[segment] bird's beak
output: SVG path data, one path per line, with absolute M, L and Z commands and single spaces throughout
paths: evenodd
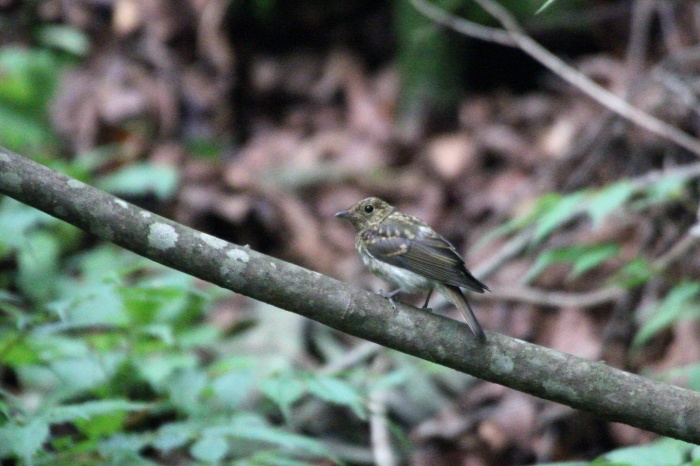
M 346 210 L 347 211 L 341 211 L 336 213 L 334 216 L 338 218 L 342 218 L 346 219 L 350 217 L 351 216 L 350 212 Z

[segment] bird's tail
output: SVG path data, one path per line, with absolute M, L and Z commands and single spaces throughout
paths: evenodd
M 459 309 L 472 332 L 483 342 L 486 341 L 486 336 L 482 328 L 478 322 L 466 298 L 459 287 L 445 284 L 439 284 L 438 288 L 441 293 Z

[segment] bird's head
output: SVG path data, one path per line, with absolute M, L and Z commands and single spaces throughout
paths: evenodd
M 382 221 L 396 209 L 386 202 L 376 197 L 371 197 L 359 201 L 348 209 L 335 214 L 336 217 L 348 220 L 355 228 L 359 232 L 371 226 L 379 224 Z

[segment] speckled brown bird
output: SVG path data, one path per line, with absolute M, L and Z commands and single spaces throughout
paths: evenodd
M 336 217 L 348 220 L 354 227 L 357 232 L 355 245 L 364 263 L 371 272 L 397 287 L 393 292 L 382 295 L 390 299 L 399 292 L 418 293 L 428 292 L 423 308 L 426 308 L 433 290 L 436 289 L 459 309 L 471 330 L 481 341 L 485 341 L 486 337 L 471 308 L 461 288 L 480 293 L 487 291 L 488 287 L 475 278 L 466 268 L 464 261 L 456 251 L 453 245 L 421 220 L 413 216 L 399 212 L 395 207 L 378 198 L 370 197 L 360 201 L 347 210 L 337 213 Z

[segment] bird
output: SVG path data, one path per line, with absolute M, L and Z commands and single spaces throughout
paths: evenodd
M 355 245 L 366 267 L 373 273 L 398 288 L 388 293 L 379 292 L 382 296 L 389 299 L 394 307 L 393 297 L 400 292 L 417 294 L 427 292 L 427 297 L 422 309 L 426 309 L 432 293 L 435 288 L 461 312 L 470 329 L 482 343 L 486 340 L 486 336 L 461 288 L 480 293 L 491 290 L 472 275 L 453 245 L 419 218 L 398 211 L 395 207 L 381 199 L 374 197 L 369 197 L 358 202 L 346 210 L 336 213 L 334 216 L 349 221 L 356 230 Z

